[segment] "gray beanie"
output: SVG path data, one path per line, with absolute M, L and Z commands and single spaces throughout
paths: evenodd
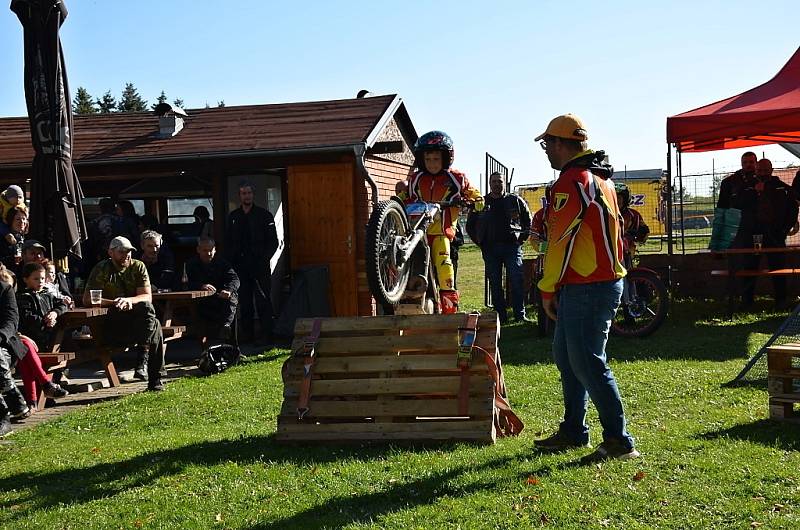
M 24 200 L 24 193 L 21 187 L 17 185 L 11 185 L 5 190 L 4 195 L 7 197 L 17 197 Z

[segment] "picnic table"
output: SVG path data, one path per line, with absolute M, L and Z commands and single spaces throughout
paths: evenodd
M 107 314 L 108 308 L 98 306 L 72 308 L 59 316 L 51 352 L 39 352 L 43 365 L 48 367 L 48 372 L 55 372 L 66 368 L 70 361 L 82 362 L 95 359 L 99 360 L 107 376 L 111 386 L 118 386 L 120 382 L 116 369 L 111 358 L 111 351 L 107 348 L 98 348 L 90 349 L 85 347 L 77 348 L 75 352 L 64 352 L 62 349 L 66 340 L 71 338 L 70 332 L 77 330 L 82 330 L 85 325 L 91 327 L 98 324 L 98 320 Z M 91 339 L 90 335 L 85 339 Z
M 729 265 L 727 269 L 710 270 L 710 276 L 727 277 L 729 310 L 732 310 L 738 290 L 734 279 L 749 277 L 753 278 L 763 276 L 771 277 L 784 276 L 795 276 L 800 275 L 800 268 L 788 267 L 777 269 L 745 269 L 729 260 Z M 792 246 L 788 247 L 757 247 L 735 248 L 720 250 L 707 250 L 703 251 L 718 257 L 757 256 L 781 253 L 785 254 L 800 253 L 800 246 Z
M 188 309 L 189 313 L 189 319 L 193 319 L 196 315 L 196 306 L 197 300 L 213 295 L 214 293 L 204 290 L 189 290 L 185 291 L 154 292 L 152 295 L 154 305 L 158 305 L 161 310 L 160 318 L 162 326 L 162 330 L 165 342 L 169 340 L 173 340 L 181 337 L 186 330 L 186 325 L 173 325 L 173 320 L 178 309 Z

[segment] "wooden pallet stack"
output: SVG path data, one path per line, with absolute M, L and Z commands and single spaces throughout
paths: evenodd
M 773 419 L 800 423 L 800 343 L 787 343 L 787 344 L 772 346 L 767 349 L 768 375 L 768 386 L 770 417 Z
M 475 347 L 469 373 L 468 415 L 459 416 L 459 396 L 461 372 L 457 365 L 458 329 L 465 324 L 465 314 L 449 315 L 406 315 L 321 319 L 313 366 L 308 413 L 300 420 L 298 416 L 298 403 L 304 375 L 303 339 L 312 331 L 314 319 L 301 319 L 296 323 L 292 357 L 283 366 L 284 400 L 278 421 L 276 438 L 283 441 L 368 440 L 464 440 L 493 443 L 497 434 L 493 420 L 495 411 L 494 382 L 488 371 L 484 353 Z M 475 344 L 497 358 L 498 321 L 494 312 L 479 317 Z

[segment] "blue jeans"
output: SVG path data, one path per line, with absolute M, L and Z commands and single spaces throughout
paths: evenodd
M 561 287 L 558 293 L 557 319 L 553 344 L 553 355 L 561 376 L 565 409 L 564 420 L 558 430 L 577 443 L 587 443 L 589 439 L 589 429 L 585 421 L 589 396 L 598 411 L 603 430 L 603 439 L 616 439 L 629 448 L 634 447 L 634 439 L 626 432 L 626 422 L 619 392 L 613 373 L 607 363 L 605 350 L 611 321 L 619 305 L 623 288 L 623 279 L 610 281 L 581 284 L 567 284 Z
M 500 243 L 486 246 L 482 250 L 486 274 L 489 280 L 493 306 L 500 316 L 501 321 L 505 321 L 507 304 L 503 290 L 502 275 L 504 265 L 510 276 L 512 300 L 515 318 L 520 319 L 525 316 L 522 264 L 522 253 L 520 245 L 513 243 Z

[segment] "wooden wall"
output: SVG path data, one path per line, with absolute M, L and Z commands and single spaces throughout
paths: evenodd
M 356 231 L 358 235 L 357 241 L 358 295 L 358 315 L 367 316 L 376 314 L 376 308 L 370 292 L 366 276 L 365 245 L 365 232 L 367 223 L 372 210 L 371 190 L 367 183 L 362 179 L 357 187 L 356 204 Z M 375 157 L 366 158 L 365 164 L 368 171 L 378 186 L 379 200 L 389 199 L 394 193 L 396 182 L 407 178 L 410 167 L 402 163 Z

